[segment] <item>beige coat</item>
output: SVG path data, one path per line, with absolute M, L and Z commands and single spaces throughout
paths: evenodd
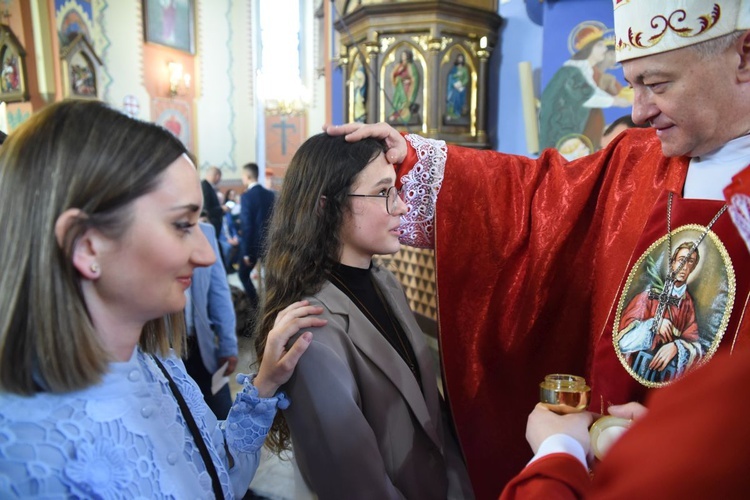
M 441 408 L 432 356 L 407 302 L 401 285 L 390 272 L 376 266 L 372 270 L 375 280 L 413 346 L 424 387 L 423 391 L 405 363 L 386 340 L 348 297 L 328 281 L 310 302 L 324 307 L 323 317 L 329 321 L 325 327 L 313 330 L 313 342 L 298 364 L 294 375 L 285 388 L 292 404 L 284 413 L 292 433 L 294 452 L 303 478 L 320 499 L 418 499 L 473 498 L 464 464 Z

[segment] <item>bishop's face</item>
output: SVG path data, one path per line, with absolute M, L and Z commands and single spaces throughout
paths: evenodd
M 634 89 L 633 120 L 636 124 L 649 124 L 655 128 L 665 156 L 699 156 L 713 151 L 730 140 L 747 132 L 747 130 L 738 130 L 746 120 L 738 112 L 737 52 L 734 47 L 714 56 L 702 57 L 693 47 L 679 49 L 625 61 L 622 64 L 625 77 Z

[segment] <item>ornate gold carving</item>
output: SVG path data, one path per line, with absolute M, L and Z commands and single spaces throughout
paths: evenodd
M 477 56 L 478 45 L 476 41 L 468 39 L 465 39 L 461 41 L 463 44 L 473 56 Z
M 445 50 L 447 46 L 453 43 L 453 38 L 447 37 L 436 38 L 429 35 L 415 35 L 410 38 L 425 52 L 441 52 Z
M 387 52 L 388 48 L 396 41 L 396 37 L 382 37 L 380 40 L 380 50 L 383 52 Z
M 429 49 L 429 42 L 432 38 L 428 35 L 415 35 L 410 38 L 426 53 Z

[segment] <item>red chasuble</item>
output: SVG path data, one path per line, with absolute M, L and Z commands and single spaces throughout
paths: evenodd
M 477 498 L 496 498 L 510 478 L 517 474 L 532 456 L 525 439 L 526 418 L 539 398 L 539 384 L 548 373 L 567 373 L 586 376 L 598 402 L 622 403 L 643 398 L 647 387 L 628 370 L 625 358 L 615 350 L 614 322 L 632 267 L 644 264 L 643 253 L 666 234 L 666 192 L 675 192 L 672 219 L 672 231 L 681 230 L 672 244 L 694 235 L 685 226 L 706 225 L 722 204 L 717 202 L 693 202 L 679 199 L 687 170 L 688 158 L 665 158 L 653 130 L 634 129 L 620 135 L 606 150 L 569 163 L 553 150 L 546 150 L 538 160 L 458 147 L 435 147 L 435 143 L 408 137 L 413 146 L 404 162 L 396 167 L 410 210 L 405 219 L 405 241 L 433 243 L 435 250 L 441 353 L 446 392 Z M 737 345 L 748 333 L 750 318 L 740 322 L 747 305 L 747 284 L 737 284 L 732 308 L 719 343 L 721 348 Z M 734 268 L 734 276 L 747 275 L 748 254 L 725 213 L 714 226 Z M 701 344 L 685 344 L 680 355 L 686 370 L 711 357 L 718 333 L 705 332 Z M 722 304 L 711 304 L 708 296 L 695 297 L 696 282 L 687 286 L 700 311 L 714 319 Z M 704 264 L 694 280 L 706 281 L 718 265 L 714 260 L 719 247 L 714 241 L 709 265 Z M 656 271 L 664 271 L 667 263 L 656 248 L 651 250 Z M 439 191 L 436 201 L 431 206 L 429 191 Z M 426 214 L 427 222 L 413 222 Z M 637 293 L 633 284 L 627 293 Z

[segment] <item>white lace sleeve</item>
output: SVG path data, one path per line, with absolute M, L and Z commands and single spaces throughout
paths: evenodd
M 422 248 L 434 248 L 434 221 L 437 198 L 443 181 L 447 156 L 447 147 L 444 141 L 424 138 L 417 135 L 411 134 L 404 136 L 416 151 L 418 159 L 413 168 L 401 178 L 402 186 L 402 195 L 408 207 L 407 213 L 402 217 L 400 242 L 406 245 Z
M 743 239 L 750 250 L 750 197 L 743 194 L 736 194 L 731 197 L 729 208 L 729 212 L 734 223 L 740 235 Z

